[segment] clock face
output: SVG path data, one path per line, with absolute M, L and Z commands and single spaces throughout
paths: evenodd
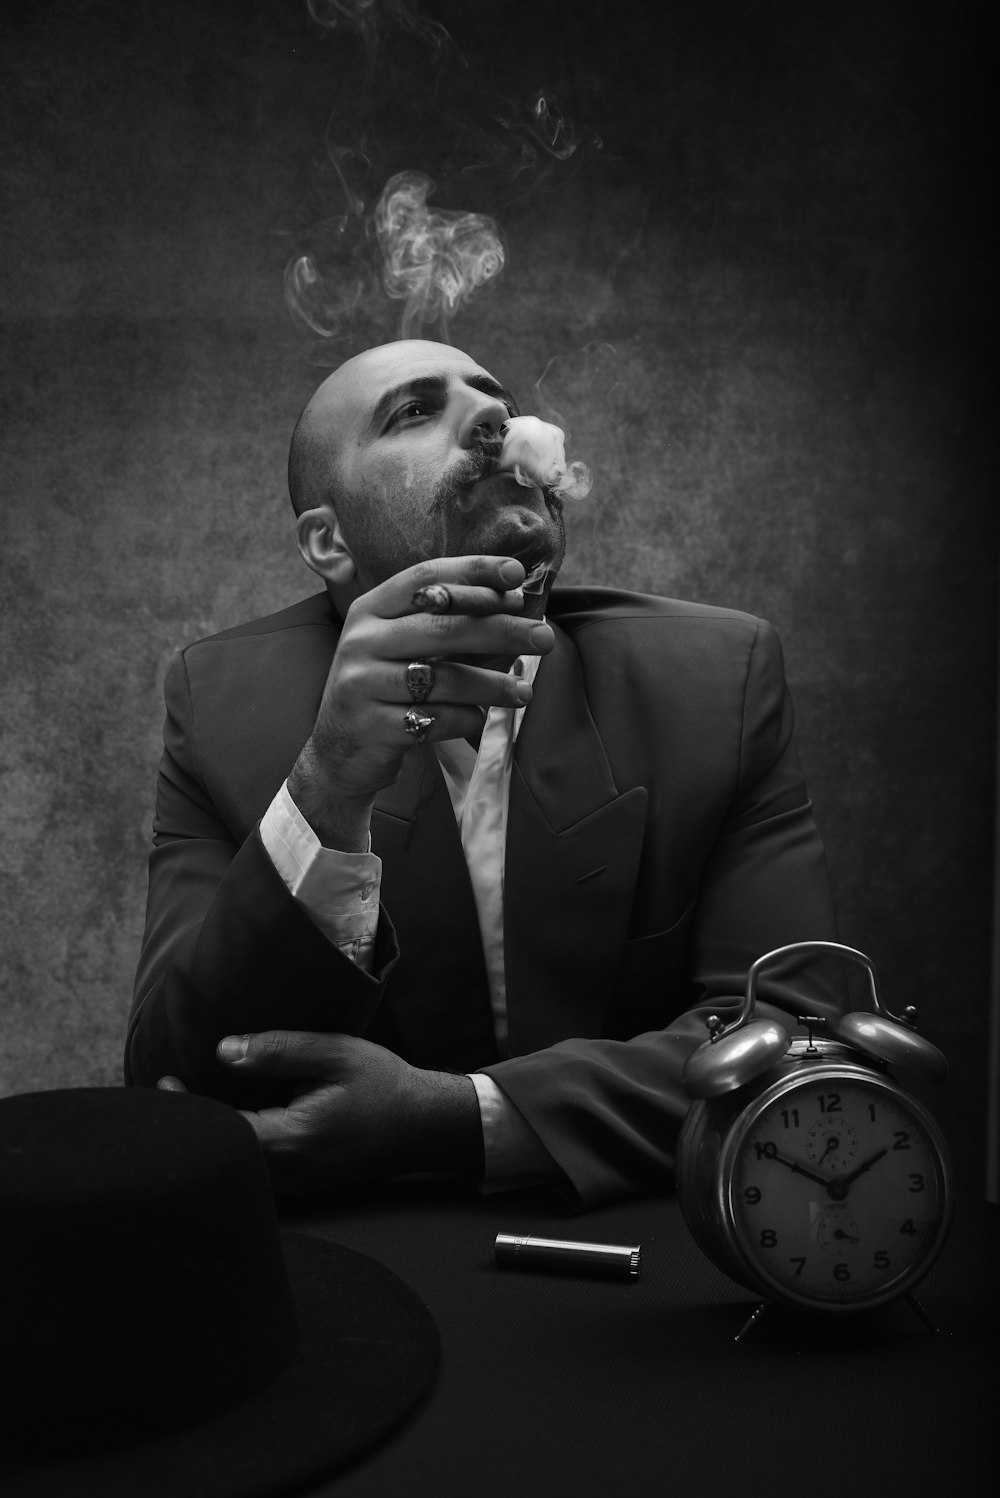
M 923 1109 L 877 1077 L 833 1071 L 776 1088 L 735 1139 L 728 1207 L 738 1244 L 759 1279 L 787 1300 L 827 1308 L 872 1305 L 902 1292 L 929 1264 L 941 1242 L 946 1215 L 946 1187 L 936 1128 Z

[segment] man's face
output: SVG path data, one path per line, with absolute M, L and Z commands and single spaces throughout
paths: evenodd
M 482 553 L 517 556 L 528 569 L 541 561 L 557 571 L 566 546 L 559 498 L 519 484 L 511 474 L 496 472 L 502 423 L 518 411 L 511 395 L 490 375 L 460 350 L 432 342 L 410 341 L 372 349 L 343 365 L 320 390 L 316 416 L 331 443 L 333 503 L 362 581 L 368 587 L 419 561 L 435 557 Z

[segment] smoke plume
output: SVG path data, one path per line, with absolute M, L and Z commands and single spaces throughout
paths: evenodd
M 496 224 L 487 216 L 469 212 L 429 210 L 427 200 L 435 188 L 431 179 L 418 172 L 402 172 L 389 179 L 374 212 L 374 228 L 380 251 L 382 282 L 388 297 L 404 302 L 400 325 L 400 337 L 415 337 L 428 325 L 436 329 L 443 341 L 447 341 L 449 320 L 474 291 L 501 272 L 506 257 Z
M 468 59 L 450 33 L 415 0 L 305 0 L 311 22 L 334 42 L 329 54 L 335 69 L 335 104 L 324 135 L 325 154 L 315 163 L 315 203 L 300 212 L 297 252 L 285 267 L 285 299 L 294 321 L 317 339 L 310 350 L 315 363 L 339 362 L 351 345 L 422 334 L 449 342 L 452 321 L 472 296 L 502 272 L 508 254 L 497 221 L 544 186 L 551 190 L 575 171 L 600 142 L 589 130 L 577 128 L 549 86 L 523 93 L 521 77 L 506 76 L 496 48 L 483 57 L 481 21 L 476 23 L 479 52 Z M 437 192 L 447 207 L 429 203 Z M 369 67 L 359 66 L 362 44 Z
M 444 26 L 426 16 L 418 6 L 406 0 L 306 0 L 307 8 L 313 21 L 325 31 L 332 31 L 338 28 L 356 31 L 362 38 L 370 60 L 374 59 L 382 33 L 388 27 L 412 33 L 436 45 L 448 39 L 448 32 Z
M 431 210 L 427 204 L 436 184 L 422 172 L 399 172 L 387 182 L 365 226 L 365 237 L 378 245 L 377 274 L 371 256 L 356 246 L 353 269 L 347 274 L 341 266 L 325 272 L 314 257 L 305 253 L 290 262 L 285 271 L 285 298 L 295 321 L 323 339 L 351 337 L 362 320 L 378 321 L 378 300 L 402 304 L 394 336 L 409 338 L 428 333 L 448 342 L 450 320 L 476 290 L 499 274 L 505 263 L 505 251 L 497 224 L 486 215 L 454 210 Z M 346 234 L 351 226 L 347 218 L 339 223 L 339 234 Z

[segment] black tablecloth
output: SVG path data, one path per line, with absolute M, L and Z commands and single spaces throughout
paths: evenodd
M 410 1420 L 387 1444 L 316 1493 L 390 1498 L 559 1498 L 563 1495 L 727 1495 L 741 1491 L 770 1498 L 914 1498 L 951 1491 L 959 1498 L 995 1491 L 1000 1414 L 997 1402 L 999 1211 L 985 1203 L 961 1200 L 944 1253 L 918 1289 L 919 1301 L 939 1330 L 932 1334 L 905 1301 L 862 1318 L 834 1318 L 816 1332 L 809 1323 L 768 1311 L 741 1341 L 735 1340 L 757 1300 L 712 1267 L 692 1241 L 674 1199 L 641 1199 L 575 1217 L 542 1192 L 485 1197 L 446 1188 L 415 1186 L 357 1194 L 320 1213 L 286 1214 L 286 1225 L 359 1249 L 389 1266 L 424 1297 L 443 1334 L 442 1366 L 435 1386 Z M 642 1275 L 631 1283 L 506 1270 L 495 1265 L 493 1246 L 497 1231 L 642 1245 Z

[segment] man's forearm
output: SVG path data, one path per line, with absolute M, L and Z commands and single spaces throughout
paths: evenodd
M 126 1051 L 126 1081 L 152 1086 L 165 1073 L 177 1074 L 189 1087 L 243 1106 L 258 1106 L 288 1090 L 249 1079 L 249 1090 L 220 1066 L 214 1048 L 224 1035 L 266 1030 L 280 1024 L 302 1030 L 340 1030 L 359 1034 L 371 1021 L 397 953 L 392 924 L 382 915 L 371 977 L 335 949 L 293 900 L 254 832 L 235 856 L 220 847 L 218 858 L 230 860 L 220 872 L 207 908 L 202 906 L 203 890 L 216 871 L 206 866 L 213 849 L 207 845 L 168 844 L 154 851 L 150 869 L 150 916 L 138 975 Z
M 304 747 L 288 778 L 288 788 L 293 800 L 325 848 L 351 853 L 365 852 L 369 845 L 373 798 L 367 795 L 351 797 L 332 794 L 318 755 L 310 740 Z

